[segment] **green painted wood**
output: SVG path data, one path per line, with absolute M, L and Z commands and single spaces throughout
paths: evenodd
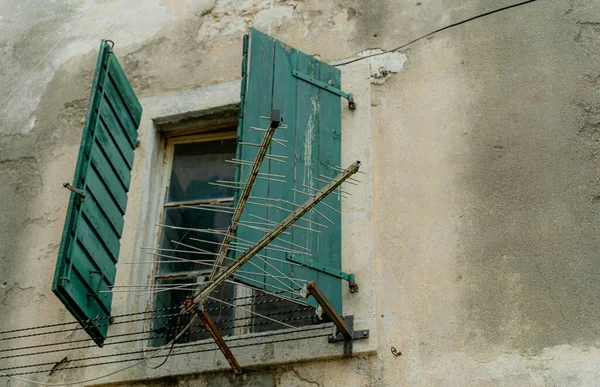
M 101 151 L 110 162 L 111 166 L 115 172 L 126 191 L 129 190 L 131 175 L 130 170 L 131 166 L 128 165 L 118 148 L 112 137 L 108 134 L 103 123 L 99 122 L 97 126 L 97 134 L 96 141 L 98 146 Z
M 256 181 L 252 195 L 274 199 L 280 199 L 299 205 L 307 200 L 308 196 L 293 192 L 292 188 L 305 192 L 314 192 L 304 186 L 320 189 L 323 185 L 312 177 L 319 178 L 321 174 L 332 177 L 336 175 L 328 166 L 341 164 L 341 101 L 339 96 L 293 75 L 295 70 L 339 89 L 341 84 L 338 70 L 281 42 L 277 41 L 256 30 L 250 29 L 248 59 L 243 61 L 248 67 L 243 66 L 241 121 L 238 131 L 238 141 L 260 143 L 263 134 L 249 130 L 250 125 L 265 128 L 269 120 L 261 120 L 258 116 L 268 116 L 272 109 L 279 109 L 288 129 L 277 129 L 275 136 L 288 141 L 285 148 L 277 144 L 271 144 L 271 153 L 288 156 L 286 165 L 267 159 L 261 172 L 286 176 L 286 184 L 261 180 Z M 273 291 L 289 287 L 296 288 L 310 280 L 315 280 L 338 311 L 342 313 L 342 295 L 340 279 L 314 269 L 321 264 L 334 270 L 341 270 L 341 219 L 338 213 L 319 204 L 317 210 L 336 223 L 331 225 L 313 210 L 303 218 L 328 226 L 323 229 L 300 219 L 296 225 L 318 230 L 318 233 L 295 228 L 288 229 L 289 235 L 284 235 L 273 243 L 297 250 L 285 241 L 311 249 L 312 256 L 268 250 L 262 252 L 276 259 L 304 262 L 308 266 L 300 267 L 271 260 L 269 265 L 262 265 L 270 276 L 288 275 L 296 279 L 282 284 L 279 278 L 252 276 L 255 281 L 260 279 L 262 286 L 249 282 L 247 284 Z M 272 222 L 279 222 L 295 208 L 293 204 L 281 202 L 270 202 L 284 209 L 247 206 L 242 220 L 257 221 L 251 214 L 267 218 Z M 255 242 L 265 233 L 241 227 L 237 231 L 237 236 Z M 253 161 L 256 150 L 243 146 L 238 147 L 238 158 Z M 326 203 L 341 211 L 339 197 L 328 197 Z M 274 69 L 271 83 L 265 73 L 270 68 Z M 248 272 L 257 268 L 247 264 L 241 269 Z M 242 182 L 246 175 L 240 172 L 236 178 Z
M 66 305 L 70 305 L 69 310 L 78 321 L 83 322 L 82 326 L 86 328 L 86 331 L 96 343 L 102 343 L 107 334 L 108 326 L 108 318 L 102 318 L 110 315 L 109 311 L 105 308 L 99 298 L 91 297 L 86 293 L 80 290 L 88 287 L 87 280 L 82 277 L 77 270 L 73 270 L 70 282 L 65 283 L 58 295 L 59 299 Z M 97 316 L 95 321 L 87 321 L 89 316 Z M 85 306 L 81 308 L 79 305 Z
M 315 162 L 319 180 L 328 180 L 320 175 L 332 178 L 337 174 L 331 167 L 341 165 L 341 106 L 340 97 L 321 88 L 319 92 L 319 97 L 321 108 L 319 112 L 319 142 L 318 163 Z M 318 210 L 322 215 L 333 221 L 336 225 L 331 225 L 320 215 L 314 213 L 314 218 L 331 228 L 326 232 L 321 232 L 318 236 L 319 255 L 317 261 L 311 260 L 312 264 L 322 265 L 321 267 L 337 269 L 341 272 L 342 265 L 341 248 L 341 215 L 325 206 L 321 205 Z M 317 283 L 323 292 L 330 297 L 336 309 L 341 311 L 342 281 L 339 277 L 331 276 L 324 271 L 318 270 Z M 325 63 L 321 63 L 318 79 L 339 89 L 341 85 L 341 76 L 339 70 Z M 339 195 L 331 195 L 323 201 L 334 208 L 341 210 L 341 199 Z M 326 184 L 318 181 L 314 184 L 319 189 Z
M 110 46 L 106 41 L 102 41 L 91 91 L 87 114 L 74 176 L 73 186 L 85 192 L 86 196 L 83 202 L 77 194 L 71 192 L 53 283 L 53 291 L 98 345 L 102 346 L 107 334 L 107 327 L 98 325 L 107 325 L 111 310 L 112 293 L 106 291 L 114 283 L 125 214 L 138 127 L 141 117 L 141 107 Z M 94 324 L 88 323 L 89 319 L 96 319 Z
M 93 167 L 97 172 L 105 188 L 107 189 L 111 196 L 113 201 L 117 204 L 121 213 L 124 214 L 125 212 L 127 201 L 127 192 L 114 169 L 111 165 L 111 161 L 105 157 L 100 147 L 96 143 L 96 146 L 92 148 L 91 157 Z
M 130 113 L 125 105 L 123 100 L 119 94 L 118 91 L 111 78 L 108 78 L 104 88 L 105 97 L 116 118 L 119 122 L 124 130 L 127 138 L 131 146 L 135 147 L 137 139 L 137 128 L 138 126 L 130 115 Z
M 281 115 L 284 119 L 284 123 L 293 121 L 296 114 L 296 79 L 288 76 L 297 66 L 296 50 L 279 41 L 275 41 L 275 59 L 274 74 L 276 82 L 273 87 L 273 108 L 280 109 Z M 278 182 L 266 182 L 269 186 L 269 195 L 273 198 L 278 198 L 294 204 L 294 193 L 290 188 L 294 181 L 294 158 L 295 142 L 294 129 L 279 129 L 273 137 L 287 141 L 284 146 L 272 142 L 270 153 L 286 156 L 289 161 L 285 163 L 268 160 L 271 174 L 286 176 L 286 184 Z M 288 290 L 301 288 L 302 283 L 294 283 L 281 277 L 286 276 L 293 277 L 292 265 L 286 264 L 287 253 L 273 250 L 267 252 L 267 255 L 276 259 L 269 262 L 266 269 L 267 273 L 277 278 L 269 277 L 265 278 L 267 289 L 274 291 L 277 287 Z M 268 220 L 278 223 L 290 214 L 286 211 L 276 208 L 269 208 Z M 289 235 L 281 235 L 275 245 L 291 248 L 290 244 L 282 241 L 293 242 L 294 228 L 290 228 Z M 284 202 L 274 202 L 273 204 L 293 211 L 293 206 Z M 294 296 L 291 292 L 288 296 Z
M 119 255 L 120 245 L 118 234 L 115 232 L 108 219 L 93 196 L 86 197 L 86 199 L 82 207 L 82 215 L 92 226 L 96 232 L 100 235 L 102 241 L 111 253 L 115 260 L 117 260 Z
M 111 85 L 114 85 L 122 99 L 123 105 L 127 107 L 130 117 L 136 129 L 139 126 L 142 113 L 142 108 L 134 92 L 132 87 L 120 65 L 115 55 L 109 63 L 109 77 L 111 81 Z M 137 139 L 137 130 L 134 130 L 131 135 L 135 142 Z
M 295 177 L 296 175 L 295 189 L 306 192 L 315 192 L 309 188 L 317 188 L 317 181 L 312 178 L 318 176 L 319 132 L 319 113 L 320 107 L 319 90 L 317 86 L 298 80 L 296 124 Z M 301 220 L 297 224 L 310 229 L 318 230 L 319 233 L 303 230 L 295 230 L 293 243 L 310 249 L 312 256 L 296 254 L 294 258 L 301 261 L 322 259 L 319 249 L 319 239 L 322 234 L 328 233 L 329 229 L 322 228 Z M 312 77 L 319 77 L 320 64 L 318 60 L 298 51 L 298 70 Z M 307 280 L 315 280 L 320 287 L 324 285 L 319 279 L 319 273 L 307 266 L 294 268 L 296 278 Z M 304 218 L 314 222 L 325 224 L 315 217 L 314 211 L 310 211 Z M 298 194 L 298 203 L 303 203 L 308 197 L 299 197 L 304 195 Z M 308 300 L 310 305 L 317 306 L 316 302 L 312 297 Z M 325 293 L 328 298 L 331 294 Z
M 261 143 L 264 133 L 252 129 L 251 127 L 266 128 L 269 120 L 261 119 L 260 116 L 269 116 L 271 111 L 272 99 L 274 44 L 274 38 L 254 30 L 250 36 L 247 62 L 249 66 L 241 130 L 238 134 L 238 142 Z M 266 265 L 260 258 L 254 257 L 245 265 L 240 270 L 256 274 L 246 274 L 235 276 L 236 279 L 249 285 L 264 288 L 265 279 L 264 272 Z M 241 222 L 261 222 L 261 220 L 250 216 L 250 214 L 267 219 L 269 210 L 263 206 L 251 203 L 263 203 L 263 200 L 250 199 L 241 218 Z M 236 236 L 245 240 L 253 242 L 259 239 L 265 233 L 242 225 L 238 227 Z M 258 151 L 256 147 L 238 145 L 240 159 L 249 160 L 254 160 Z M 253 187 L 252 196 L 257 197 L 269 197 L 269 187 L 262 179 Z M 239 179 L 245 181 L 249 172 L 250 166 L 240 166 Z M 269 164 L 264 162 L 260 169 L 260 173 L 269 173 Z M 260 224 L 250 223 L 260 228 Z M 242 251 L 237 251 L 236 256 L 240 255 Z
M 79 273 L 80 275 L 85 281 L 87 285 L 85 288 L 79 289 L 79 292 L 86 294 L 90 298 L 95 298 L 99 300 L 105 310 L 110 312 L 110 293 L 100 292 L 102 290 L 109 290 L 107 286 L 110 286 L 112 281 L 107 281 L 105 277 L 102 276 L 99 269 L 90 258 L 79 240 L 74 246 L 72 252 L 74 259 L 73 271 Z
M 113 199 L 99 176 L 99 175 L 95 168 L 91 167 L 88 171 L 86 178 L 86 196 L 92 196 L 98 204 L 103 213 L 105 214 L 114 230 L 120 238 L 122 235 L 124 223 L 123 214 L 118 207 L 117 203 Z
M 83 219 L 78 226 L 79 228 L 77 236 L 79 241 L 84 249 L 90 257 L 90 260 L 104 272 L 109 278 L 113 278 L 116 271 L 115 265 L 117 262 L 118 256 L 116 259 L 100 239 L 99 234 L 94 230 L 89 222 Z M 109 276 L 111 272 L 113 275 Z
M 125 161 L 130 170 L 133 166 L 133 154 L 128 150 L 131 149 L 131 145 L 118 119 L 106 101 L 103 101 L 100 106 L 100 117 L 99 124 L 106 132 L 117 146 L 117 148 Z M 116 129 L 120 127 L 120 131 Z M 111 127 L 111 130 L 107 129 Z

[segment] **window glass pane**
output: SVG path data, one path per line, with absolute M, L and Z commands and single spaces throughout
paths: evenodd
M 219 246 L 223 239 L 223 235 L 205 229 L 225 232 L 230 224 L 232 203 L 219 205 L 223 212 L 210 211 L 194 208 L 165 208 L 163 223 L 159 255 L 158 257 L 160 262 L 158 269 L 159 274 L 182 272 L 192 270 L 205 270 L 209 272 L 212 268 L 211 263 L 215 258 L 214 254 L 218 252 Z M 177 261 L 182 259 L 200 262 L 198 263 Z M 171 228 L 167 226 L 172 226 L 180 228 Z
M 207 184 L 218 180 L 233 181 L 235 174 L 235 164 L 224 161 L 235 157 L 236 149 L 236 139 L 179 144 L 174 145 L 173 163 L 168 195 L 168 202 L 174 202 L 233 197 L 234 189 Z
M 151 345 L 156 347 L 161 346 L 171 341 L 191 319 L 192 313 L 181 317 L 174 315 L 179 312 L 178 308 L 155 313 L 152 326 Z M 163 280 L 157 281 L 157 290 L 161 290 L 155 297 L 155 310 L 182 305 L 186 298 L 192 294 L 197 287 L 186 285 L 195 283 L 195 280 Z M 206 304 L 207 312 L 223 336 L 233 335 L 235 320 L 235 308 L 216 301 L 210 301 Z M 197 322 L 176 342 L 182 343 L 211 338 L 210 334 L 206 331 L 200 319 L 196 319 Z M 217 288 L 213 294 L 215 298 L 226 300 L 232 304 L 235 292 L 235 284 L 225 283 Z M 168 286 L 172 290 L 165 290 Z

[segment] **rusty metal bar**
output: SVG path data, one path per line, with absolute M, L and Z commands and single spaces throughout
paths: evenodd
M 353 335 L 350 329 L 343 318 L 337 313 L 327 298 L 316 284 L 314 281 L 309 281 L 306 286 L 307 292 L 308 295 L 312 295 L 321 307 L 324 313 L 329 317 L 336 327 L 338 331 L 343 335 L 346 340 L 353 340 Z
M 241 368 L 235 357 L 232 353 L 224 340 L 221 335 L 218 329 L 208 314 L 205 310 L 200 308 L 196 311 L 198 315 L 204 324 L 207 330 L 210 334 L 230 365 L 233 370 L 235 374 L 241 374 L 242 372 Z

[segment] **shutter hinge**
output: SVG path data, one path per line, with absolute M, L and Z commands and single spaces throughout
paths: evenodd
M 296 70 L 293 70 L 293 76 L 297 78 L 301 79 L 318 87 L 325 90 L 340 96 L 348 100 L 349 104 L 349 110 L 356 110 L 356 105 L 354 101 L 352 93 L 346 93 L 340 89 L 337 88 L 325 82 L 315 79 L 308 75 L 300 72 Z
M 311 262 L 298 259 L 291 255 L 287 255 L 287 259 L 291 261 L 311 268 L 319 272 L 325 273 L 334 277 L 339 278 L 348 282 L 349 287 L 351 293 L 357 293 L 359 290 L 359 288 L 355 281 L 355 275 L 346 273 L 338 269 L 318 263 Z
M 86 195 L 84 191 L 77 188 L 68 183 L 64 183 L 63 186 L 64 187 L 73 192 L 79 195 L 79 203 L 82 204 L 83 204 Z

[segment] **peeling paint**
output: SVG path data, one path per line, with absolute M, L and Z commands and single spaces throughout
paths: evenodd
M 312 110 L 307 122 L 304 145 L 304 169 L 303 184 L 304 184 L 310 187 L 313 187 L 314 182 L 312 174 L 312 168 L 311 161 L 313 157 L 313 150 L 312 146 L 316 136 L 315 121 L 317 119 L 319 112 L 318 100 L 311 97 Z
M 357 57 L 369 57 L 365 60 L 369 61 L 371 80 L 373 84 L 381 84 L 385 83 L 386 79 L 389 74 L 397 73 L 403 70 L 404 66 L 408 59 L 406 54 L 399 52 L 385 52 L 381 49 L 370 49 L 358 53 Z
M 292 6 L 277 6 L 258 12 L 254 17 L 254 26 L 270 34 L 275 30 L 282 26 L 293 18 L 293 14 L 294 10 Z

